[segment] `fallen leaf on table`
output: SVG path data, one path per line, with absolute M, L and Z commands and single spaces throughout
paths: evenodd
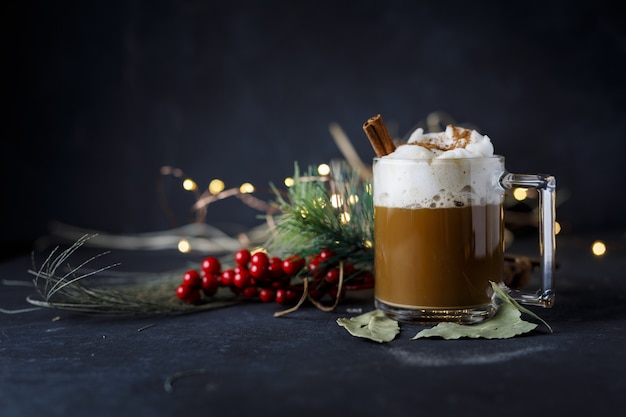
M 539 325 L 521 319 L 521 313 L 523 312 L 540 321 L 552 332 L 552 329 L 547 322 L 531 311 L 518 303 L 496 283 L 491 282 L 494 293 L 497 298 L 502 301 L 502 304 L 497 312 L 493 317 L 478 324 L 466 325 L 462 325 L 454 323 L 441 323 L 432 328 L 420 331 L 412 340 L 429 337 L 440 337 L 445 339 L 474 338 L 499 339 L 511 338 L 515 336 L 529 332 L 535 329 Z
M 440 337 L 444 339 L 457 339 L 465 337 L 472 338 L 500 339 L 511 338 L 518 335 L 529 332 L 536 328 L 537 324 L 532 323 L 522 320 L 520 311 L 513 304 L 505 302 L 493 317 L 478 324 L 465 325 L 443 322 L 431 328 L 420 331 L 412 340 L 430 337 Z
M 397 321 L 387 318 L 383 312 L 377 309 L 361 315 L 350 318 L 341 318 L 337 319 L 337 324 L 347 330 L 351 335 L 372 340 L 380 343 L 392 341 L 400 331 L 400 329 Z

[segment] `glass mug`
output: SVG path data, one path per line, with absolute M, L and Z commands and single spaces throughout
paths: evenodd
M 511 291 L 512 297 L 524 304 L 551 307 L 554 301 L 553 279 L 555 252 L 555 178 L 547 175 L 512 174 L 505 170 L 503 156 L 475 158 L 414 160 L 405 159 L 375 158 L 373 162 L 375 303 L 387 316 L 400 321 L 427 323 L 446 321 L 470 324 L 482 321 L 492 316 L 497 310 L 490 281 L 501 283 L 504 266 L 504 213 L 503 208 L 504 190 L 514 188 L 531 188 L 539 190 L 541 268 L 542 272 L 542 288 L 536 292 Z

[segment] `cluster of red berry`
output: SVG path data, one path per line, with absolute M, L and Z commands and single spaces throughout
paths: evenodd
M 200 270 L 188 270 L 183 275 L 181 284 L 177 287 L 176 294 L 179 299 L 192 304 L 198 304 L 203 298 L 215 295 L 219 287 L 228 287 L 234 293 L 249 299 L 259 299 L 264 302 L 275 302 L 282 304 L 293 302 L 301 297 L 304 290 L 303 279 L 309 280 L 308 297 L 318 300 L 328 294 L 332 299 L 336 299 L 341 271 L 339 261 L 332 250 L 325 249 L 307 259 L 297 255 L 293 255 L 284 259 L 269 256 L 264 252 L 257 252 L 253 254 L 247 249 L 241 249 L 234 254 L 235 267 L 224 270 L 218 258 L 210 256 L 202 261 Z M 342 297 L 346 289 L 366 288 L 373 286 L 373 277 L 370 271 L 357 271 L 353 264 L 344 261 L 342 265 L 344 281 L 350 279 L 351 285 L 342 287 Z M 299 282 L 294 283 L 294 277 L 303 277 Z

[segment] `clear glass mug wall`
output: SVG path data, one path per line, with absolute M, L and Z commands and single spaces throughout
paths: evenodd
M 554 301 L 553 277 L 555 250 L 554 222 L 555 218 L 555 179 L 548 175 L 511 174 L 505 170 L 503 156 L 481 158 L 418 160 L 374 158 L 373 172 L 375 256 L 375 305 L 392 318 L 403 321 L 432 322 L 449 321 L 465 323 L 479 322 L 493 315 L 498 308 L 492 298 L 491 281 L 501 283 L 504 266 L 504 232 L 503 199 L 505 190 L 513 188 L 533 188 L 539 190 L 540 230 L 540 248 L 542 260 L 542 288 L 534 292 L 511 292 L 521 303 L 551 307 Z

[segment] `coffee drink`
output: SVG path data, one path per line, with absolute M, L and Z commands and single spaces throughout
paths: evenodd
M 524 303 L 550 307 L 553 303 L 552 274 L 554 259 L 554 177 L 544 175 L 507 173 L 504 167 L 504 157 L 494 155 L 490 138 L 475 131 L 449 125 L 444 132 L 424 134 L 422 128 L 413 132 L 407 143 L 396 147 L 392 152 L 374 159 L 373 171 L 375 303 L 387 316 L 399 320 L 425 323 L 447 321 L 474 323 L 491 317 L 498 309 L 492 297 L 492 283 L 501 283 L 504 264 L 504 245 L 503 204 L 504 190 L 518 187 L 539 189 L 541 194 L 541 236 L 543 289 L 535 293 L 519 293 L 517 299 Z
M 375 253 L 376 299 L 390 306 L 411 309 L 464 309 L 487 305 L 491 302 L 490 281 L 499 282 L 503 271 L 503 235 L 501 225 L 502 205 L 468 205 L 460 207 L 438 208 L 419 208 L 415 209 L 375 206 Z

